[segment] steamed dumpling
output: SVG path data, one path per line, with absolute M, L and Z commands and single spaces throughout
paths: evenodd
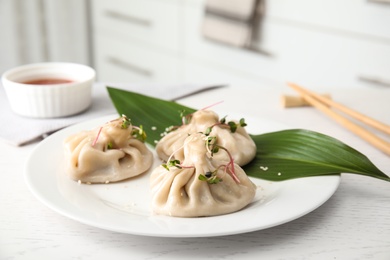
M 130 122 L 124 115 L 123 117 L 109 122 L 100 128 L 89 131 L 84 131 L 70 136 L 64 141 L 66 170 L 67 173 L 73 180 L 90 183 L 104 183 L 120 181 L 143 173 L 150 168 L 153 162 L 153 157 L 152 153 L 141 140 L 139 140 L 133 136 L 134 127 L 128 122 Z
M 186 138 L 193 133 L 205 132 L 207 128 L 213 126 L 210 136 L 216 136 L 218 144 L 229 150 L 234 160 L 238 165 L 242 166 L 250 162 L 256 156 L 256 146 L 254 142 L 243 127 L 238 127 L 236 131 L 233 134 L 230 129 L 226 125 L 222 126 L 219 124 L 220 120 L 218 116 L 215 112 L 208 110 L 199 110 L 193 114 L 189 123 L 181 126 L 176 130 L 165 135 L 156 145 L 156 151 L 158 155 L 162 160 L 166 160 L 174 153 L 175 158 L 179 160 L 184 160 L 184 155 L 182 147 Z M 216 159 L 228 159 L 225 154 L 216 154 Z
M 202 134 L 195 134 L 188 137 L 184 142 L 184 160 L 180 162 L 180 167 L 170 167 L 168 171 L 165 167 L 161 166 L 155 169 L 152 173 L 150 178 L 150 182 L 152 198 L 152 211 L 157 214 L 181 217 L 192 217 L 209 216 L 225 214 L 237 211 L 248 205 L 253 199 L 256 193 L 256 186 L 247 176 L 240 166 L 236 164 L 226 165 L 226 161 L 222 162 L 211 156 L 205 145 L 205 136 Z M 231 171 L 232 165 L 234 168 L 234 176 Z M 220 151 L 217 153 L 222 153 L 225 151 Z M 203 180 L 200 180 L 200 174 Z

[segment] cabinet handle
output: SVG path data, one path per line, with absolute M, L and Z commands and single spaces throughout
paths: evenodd
M 390 0 L 367 0 L 370 2 L 384 4 L 390 4 Z
M 134 24 L 140 25 L 143 26 L 148 27 L 152 26 L 152 22 L 150 20 L 144 19 L 126 14 L 111 10 L 106 10 L 105 13 L 106 16 L 112 18 L 128 22 Z
M 390 81 L 385 79 L 372 76 L 360 75 L 359 77 L 358 75 L 358 80 L 365 82 L 366 82 L 370 83 L 387 87 L 390 87 Z
M 138 66 L 114 57 L 108 57 L 107 61 L 112 64 L 123 68 L 125 69 L 141 75 L 147 77 L 151 78 L 153 75 L 153 73 L 149 70 L 142 68 Z

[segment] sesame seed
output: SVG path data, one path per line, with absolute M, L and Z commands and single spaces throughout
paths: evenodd
M 264 171 L 267 171 L 268 169 L 268 167 L 264 166 L 260 166 L 260 169 Z
M 158 129 L 157 128 L 156 126 L 152 126 L 151 129 L 152 130 L 154 131 Z
M 280 174 L 282 173 L 278 172 L 278 176 L 282 175 Z

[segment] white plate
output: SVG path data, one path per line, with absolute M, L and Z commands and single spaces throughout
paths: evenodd
M 94 128 L 116 117 L 112 115 L 72 126 L 64 129 L 52 135 L 40 143 L 31 154 L 27 162 L 25 170 L 25 179 L 32 193 L 42 202 L 50 208 L 63 215 L 85 224 L 108 230 L 124 233 L 149 236 L 170 237 L 201 237 L 230 235 L 264 229 L 285 223 L 298 218 L 314 210 L 330 198 L 337 188 L 340 180 L 340 176 L 327 176 L 304 178 L 280 182 L 273 182 L 252 178 L 258 186 L 257 194 L 253 202 L 241 211 L 221 216 L 197 218 L 180 218 L 152 215 L 149 206 L 149 174 L 147 173 L 139 177 L 122 182 L 117 183 L 93 185 L 79 184 L 65 176 L 63 170 L 63 152 L 62 143 L 65 138 L 73 133 Z M 257 119 L 250 121 L 246 116 L 246 122 L 250 122 L 251 129 L 262 130 L 261 126 L 267 126 L 267 131 L 279 130 L 280 126 L 273 122 Z M 155 159 L 155 166 L 159 163 L 159 159 Z M 248 127 L 248 132 L 253 132 Z

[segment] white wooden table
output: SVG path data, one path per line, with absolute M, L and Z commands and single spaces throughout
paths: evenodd
M 81 224 L 56 213 L 39 202 L 28 189 L 23 178 L 24 164 L 27 158 L 37 143 L 22 147 L 14 147 L 0 142 L 1 187 L 0 192 L 0 259 L 185 259 L 344 259 L 390 259 L 390 183 L 372 178 L 347 174 L 342 174 L 340 186 L 332 197 L 318 209 L 294 221 L 272 228 L 244 234 L 210 238 L 161 238 L 137 236 L 112 232 Z M 330 135 L 341 140 L 365 154 L 385 173 L 390 174 L 390 157 L 383 154 L 312 108 L 283 109 L 279 104 L 280 93 L 292 93 L 287 87 L 252 90 L 251 95 L 245 95 L 247 90 L 241 87 L 229 87 L 200 94 L 181 100 L 184 105 L 200 108 L 220 100 L 226 101 L 217 108 L 231 110 L 233 104 L 236 112 L 270 119 L 293 127 L 310 129 Z M 350 89 L 326 90 L 332 93 L 333 99 L 389 124 L 390 124 L 390 89 L 373 88 L 352 90 Z

